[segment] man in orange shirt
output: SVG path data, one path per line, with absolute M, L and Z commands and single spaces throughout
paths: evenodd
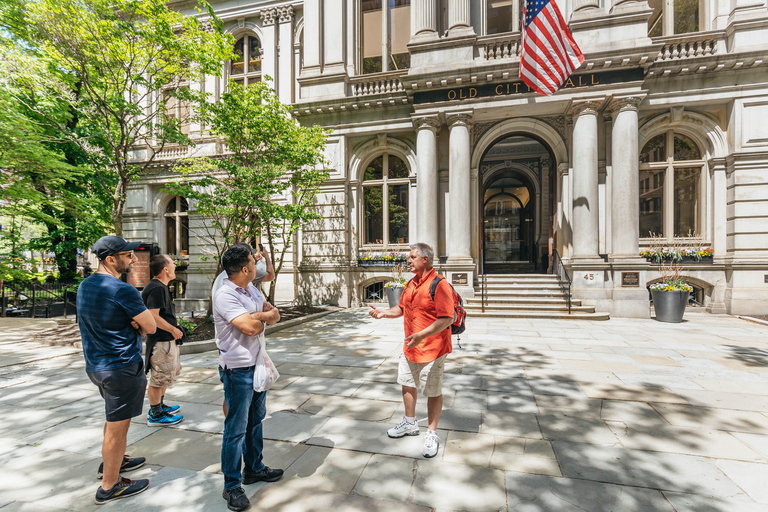
M 379 309 L 371 305 L 370 315 L 375 319 L 404 317 L 405 338 L 398 371 L 398 382 L 402 387 L 405 416 L 401 423 L 387 432 L 390 438 L 419 435 L 419 428 L 416 422 L 415 413 L 417 398 L 417 388 L 422 388 L 422 393 L 428 398 L 428 429 L 422 454 L 429 459 L 438 453 L 439 441 L 436 431 L 442 408 L 442 380 L 445 358 L 452 351 L 450 326 L 453 320 L 454 308 L 453 290 L 444 278 L 437 283 L 433 300 L 430 293 L 430 286 L 437 275 L 432 266 L 434 253 L 430 245 L 418 243 L 411 246 L 408 262 L 411 271 L 416 275 L 405 287 L 399 305 L 388 309 Z

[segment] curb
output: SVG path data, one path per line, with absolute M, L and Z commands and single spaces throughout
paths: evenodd
M 754 323 L 756 323 L 762 325 L 768 326 L 768 321 L 763 320 L 747 316 L 735 315 L 733 315 L 737 318 Z
M 293 327 L 307 322 L 312 321 L 330 314 L 345 310 L 347 308 L 340 308 L 326 311 L 289 320 L 284 323 L 279 323 L 273 326 L 268 326 L 265 330 L 265 335 L 270 335 L 281 330 Z M 180 354 L 185 355 L 196 354 L 204 352 L 217 350 L 215 339 L 210 339 L 193 342 L 187 342 L 180 346 Z

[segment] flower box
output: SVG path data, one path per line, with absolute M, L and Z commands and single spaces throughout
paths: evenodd
M 405 265 L 407 261 L 408 253 L 389 252 L 391 253 L 367 253 L 359 254 L 357 258 L 358 266 L 390 266 Z

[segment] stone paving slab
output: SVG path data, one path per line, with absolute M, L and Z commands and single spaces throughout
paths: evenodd
M 290 384 L 285 389 L 289 391 L 313 394 L 346 396 L 352 396 L 363 382 L 343 379 L 339 379 L 320 377 L 301 377 Z
M 765 512 L 765 505 L 752 502 L 730 500 L 692 494 L 678 493 L 667 491 L 663 491 L 662 493 L 674 508 L 676 512 Z
M 700 427 L 726 431 L 768 435 L 768 417 L 759 412 L 734 410 L 714 408 L 652 403 L 652 407 L 671 425 L 684 427 Z
M 411 503 L 396 502 L 371 498 L 363 496 L 317 491 L 305 491 L 297 495 L 295 490 L 274 485 L 270 485 L 251 498 L 252 508 L 256 510 L 266 510 L 280 512 L 333 511 L 356 512 L 391 512 L 395 510 L 399 512 L 430 512 L 431 508 L 415 505 Z
M 557 512 L 581 510 L 592 512 L 673 512 L 674 510 L 658 491 L 605 483 L 537 475 L 529 475 L 510 472 L 506 474 L 506 482 L 509 510 L 517 512 Z
M 300 406 L 302 412 L 312 415 L 340 417 L 350 419 L 373 421 L 386 421 L 390 420 L 398 407 L 397 403 L 349 397 L 323 396 L 315 395 Z
M 753 499 L 757 502 L 765 504 L 768 509 L 768 486 L 765 485 L 768 480 L 768 466 L 764 464 L 758 464 L 740 461 L 730 460 L 718 460 L 716 466 L 742 489 Z

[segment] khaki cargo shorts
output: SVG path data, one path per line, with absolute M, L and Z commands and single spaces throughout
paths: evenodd
M 404 353 L 401 353 L 399 361 L 398 376 L 397 382 L 403 386 L 417 388 L 421 388 L 423 396 L 428 397 L 436 397 L 442 395 L 442 383 L 445 359 L 447 355 L 446 353 L 435 360 L 427 363 L 417 363 L 409 361 L 406 357 Z
M 150 375 L 149 386 L 159 388 L 172 386 L 176 377 L 181 373 L 181 368 L 179 346 L 173 341 L 167 341 L 163 342 L 158 342 L 154 345 L 150 361 L 151 370 Z

